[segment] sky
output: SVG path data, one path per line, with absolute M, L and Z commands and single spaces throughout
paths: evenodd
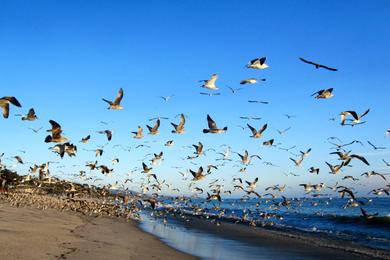
M 78 181 L 73 175 L 85 169 L 85 161 L 95 161 L 94 149 L 105 144 L 105 154 L 97 160 L 116 169 L 112 176 L 106 177 L 97 172 L 87 171 L 87 175 L 102 178 L 94 184 L 114 183 L 128 178 L 128 173 L 152 158 L 146 154 L 164 152 L 164 162 L 153 169 L 156 175 L 182 190 L 181 194 L 188 194 L 189 180 L 183 180 L 178 172 L 214 163 L 219 156 L 211 149 L 206 155 L 191 162 L 180 159 L 193 154 L 194 149 L 186 147 L 202 141 L 206 149 L 212 148 L 219 152 L 223 152 L 223 143 L 231 146 L 232 151 L 241 153 L 246 149 L 252 154 L 259 154 L 263 159 L 252 163 L 245 174 L 238 172 L 238 154 L 231 154 L 232 161 L 196 185 L 204 188 L 212 180 L 223 179 L 228 190 L 233 176 L 249 180 L 259 177 L 259 191 L 272 184 L 288 184 L 287 194 L 295 197 L 303 193 L 300 183 L 353 184 L 340 179 L 346 175 L 360 176 L 363 172 L 371 170 L 390 172 L 381 159 L 390 160 L 390 150 L 373 150 L 367 143 L 367 139 L 379 146 L 390 147 L 390 137 L 385 138 L 384 132 L 390 127 L 388 111 L 389 87 L 388 69 L 390 65 L 390 1 L 385 1 L 104 1 L 0 1 L 0 96 L 16 96 L 22 105 L 22 109 L 11 107 L 10 119 L 0 119 L 0 152 L 5 152 L 4 164 L 26 175 L 29 164 L 17 166 L 11 156 L 20 155 L 28 163 L 43 163 L 49 160 L 60 162 L 51 166 L 52 175 Z M 356 153 L 366 156 L 371 165 L 367 166 L 357 160 L 339 176 L 329 175 L 325 161 L 335 164 L 339 162 L 336 156 L 328 154 L 333 151 L 326 138 L 336 136 L 345 143 L 359 139 L 364 145 L 355 144 L 349 147 Z M 78 147 L 78 157 L 61 159 L 48 149 L 53 145 L 43 143 L 51 119 L 61 124 L 65 135 Z M 137 140 L 130 134 L 140 125 L 153 124 L 149 119 L 158 116 L 171 118 L 161 122 L 160 135 Z M 355 127 L 340 126 L 339 113 L 350 109 L 362 113 L 369 108 L 366 123 Z M 210 97 L 198 94 L 204 91 L 199 80 L 208 79 L 214 73 L 218 74 L 219 96 Z M 229 126 L 227 133 L 219 135 L 203 134 L 201 130 L 207 126 L 206 115 L 211 114 L 219 126 Z M 295 146 L 293 153 L 313 148 L 301 167 L 295 167 L 289 158 L 295 156 L 277 148 Z M 102 98 L 113 100 L 121 86 L 124 90 L 123 111 L 108 110 Z M 370 189 L 384 186 L 383 180 L 373 177 L 354 184 L 363 196 Z M 179 122 L 175 116 L 183 112 L 187 118 L 185 135 L 172 135 L 170 122 Z M 266 122 L 268 126 L 263 139 L 251 139 L 249 129 L 241 129 L 247 122 L 259 129 Z M 269 68 L 262 70 L 244 68 L 248 61 L 259 57 L 266 57 Z M 325 88 L 334 88 L 335 97 L 319 101 L 310 95 Z M 339 69 L 335 72 L 315 68 L 300 61 L 299 56 Z M 32 106 L 40 119 L 34 122 L 23 122 L 14 114 L 25 114 Z M 265 82 L 242 86 L 238 82 L 249 77 L 267 78 Z M 125 186 L 136 190 L 143 175 L 138 169 L 130 176 L 136 182 Z M 114 130 L 113 140 L 108 144 L 104 136 L 95 132 L 106 129 Z M 273 138 L 280 144 L 276 147 L 263 147 L 262 142 Z M 312 165 L 322 170 L 317 177 L 307 172 Z M 259 116 L 261 121 L 244 121 L 239 116 Z M 82 144 L 78 141 L 90 133 L 92 137 L 90 144 Z M 269 101 L 268 105 L 248 103 L 248 99 Z M 168 140 L 175 140 L 175 146 L 168 148 L 163 145 Z M 274 129 L 292 128 L 281 136 Z M 244 88 L 233 95 L 227 87 Z M 164 102 L 159 96 L 174 95 L 169 102 Z M 119 149 L 118 144 L 131 147 L 130 152 Z M 151 148 L 134 148 L 145 141 Z M 266 166 L 263 161 L 269 161 L 280 167 Z M 110 164 L 113 158 L 120 158 L 120 164 Z M 283 175 L 290 171 L 301 176 L 297 177 Z M 37 135 L 30 129 L 44 127 Z M 284 114 L 296 115 L 288 120 Z

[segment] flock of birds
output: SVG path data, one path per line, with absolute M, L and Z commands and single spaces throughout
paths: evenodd
M 225 145 L 225 151 L 218 151 L 213 148 L 205 149 L 202 142 L 191 145 L 195 152 L 182 159 L 190 161 L 198 168 L 179 171 L 180 167 L 176 167 L 183 179 L 189 183 L 189 190 L 197 197 L 204 193 L 207 201 L 217 201 L 214 209 L 219 209 L 219 204 L 223 199 L 223 194 L 231 194 L 235 191 L 242 192 L 242 199 L 258 198 L 273 201 L 282 200 L 276 204 L 282 207 L 290 207 L 291 200 L 282 195 L 287 185 L 274 185 L 265 188 L 266 194 L 260 194 L 257 185 L 259 181 L 258 177 L 252 180 L 244 180 L 247 167 L 252 164 L 254 160 L 263 160 L 258 154 L 251 154 L 246 150 L 242 153 L 232 152 L 230 146 Z M 159 196 L 164 186 L 174 192 L 181 192 L 154 173 L 153 168 L 161 164 L 164 159 L 164 151 L 145 155 L 145 159 L 151 154 L 152 158 L 135 168 L 131 173 L 142 173 L 145 177 L 139 185 L 142 194 L 151 194 L 139 202 L 148 202 L 153 209 L 165 200 Z M 354 160 L 369 166 L 370 164 L 364 156 L 354 153 L 347 148 L 362 141 L 355 140 L 349 143 L 343 143 L 336 137 L 329 137 L 328 141 L 336 151 L 329 153 L 336 156 L 340 163 L 336 164 L 325 162 L 329 169 L 329 173 L 335 175 L 340 174 L 349 167 Z M 366 212 L 364 208 L 366 202 L 358 197 L 354 188 L 336 184 L 330 187 L 324 183 L 313 184 L 309 183 L 300 184 L 306 193 L 315 197 L 326 196 L 320 192 L 325 188 L 336 192 L 343 198 L 348 195 L 346 207 L 360 207 L 363 218 L 371 218 L 375 216 Z M 66 155 L 72 157 L 77 156 L 77 146 L 63 135 L 62 125 L 53 120 L 49 120 L 51 128 L 47 130 L 48 136 L 42 141 L 53 144 L 51 150 L 62 158 Z M 226 190 L 222 179 L 212 180 L 207 186 L 209 190 L 199 187 L 198 183 L 212 175 L 217 170 L 227 165 L 232 161 L 230 157 L 233 153 L 237 154 L 238 164 L 240 176 L 233 176 L 231 180 L 234 190 Z M 366 123 L 364 120 L 371 110 L 368 109 L 362 113 L 350 110 L 340 112 L 340 125 L 356 126 Z M 383 180 L 383 185 L 374 189 L 370 193 L 377 196 L 390 194 L 390 185 L 387 181 L 387 174 L 372 170 L 362 173 L 361 176 L 366 178 L 377 177 Z M 33 174 L 38 173 L 38 179 L 42 181 L 50 179 L 50 161 L 42 164 L 35 164 L 31 165 L 29 174 L 24 179 L 31 179 Z M 211 115 L 207 115 L 207 128 L 202 129 L 204 134 L 225 134 L 228 130 L 228 126 L 218 125 Z M 210 96 L 219 95 L 217 83 L 218 75 L 214 73 L 210 78 L 202 81 L 201 87 L 213 92 L 200 92 L 200 94 Z M 10 113 L 10 105 L 17 107 L 23 107 L 17 98 L 12 96 L 6 96 L 0 99 L 0 104 L 4 118 L 8 118 Z M 99 164 L 97 159 L 86 162 L 85 167 L 91 171 L 97 171 L 107 177 L 115 171 L 108 165 Z M 125 108 L 121 104 L 125 92 L 120 88 L 116 97 L 113 101 L 103 98 L 109 110 L 120 110 Z M 180 122 L 171 122 L 172 128 L 171 133 L 177 135 L 185 134 L 186 116 L 179 113 Z M 216 161 L 205 166 L 199 166 L 196 159 L 205 155 L 207 151 L 213 151 L 220 156 Z M 258 128 L 248 123 L 250 138 L 257 139 L 264 137 L 264 133 L 269 128 L 267 123 Z M 245 68 L 258 70 L 267 69 L 266 57 L 250 60 Z M 288 158 L 293 162 L 292 167 L 300 167 L 312 151 L 308 149 L 293 157 Z M 312 95 L 317 99 L 328 99 L 334 97 L 333 88 L 318 90 Z M 113 183 L 103 187 L 108 189 L 126 191 L 125 184 L 135 182 L 130 176 L 121 183 Z M 152 126 L 146 125 L 149 135 L 158 135 L 162 117 L 152 119 L 156 122 Z M 88 176 L 86 170 L 82 168 L 76 176 L 82 181 L 101 181 L 102 178 Z M 32 107 L 26 115 L 16 114 L 24 121 L 34 121 L 38 119 L 35 111 Z M 300 58 L 302 62 L 312 65 L 317 69 L 325 69 L 331 71 L 337 71 L 337 69 Z M 248 78 L 240 82 L 241 85 L 254 84 L 267 79 L 261 78 Z M 144 139 L 144 127 L 138 126 L 137 130 L 133 132 L 135 139 Z M 109 130 L 96 132 L 106 136 L 108 143 L 112 139 L 113 131 Z M 312 166 L 307 170 L 312 174 L 318 175 L 320 171 L 319 167 Z M 94 150 L 96 158 L 102 156 L 105 148 L 101 147 Z M 263 141 L 264 146 L 277 147 L 273 139 Z M 79 140 L 82 145 L 90 142 L 91 134 Z M 341 180 L 359 181 L 356 177 L 343 175 Z M 366 141 L 375 150 L 387 149 L 385 147 L 377 147 L 371 141 Z M 25 164 L 21 155 L 12 157 L 20 164 Z M 0 157 L 0 170 L 8 168 L 2 161 L 4 153 Z M 174 146 L 174 140 L 169 140 L 162 145 L 168 147 Z M 167 103 L 174 95 L 160 97 Z M 250 100 L 247 102 L 267 104 L 267 101 Z M 285 134 L 291 127 L 281 130 L 277 130 L 280 135 Z M 261 118 L 251 117 L 240 117 L 249 120 L 258 120 Z M 178 197 L 182 201 L 190 202 L 191 198 Z M 289 152 L 297 146 L 289 148 L 278 148 Z M 242 88 L 234 89 L 229 87 L 233 94 Z M 385 131 L 385 136 L 390 136 L 390 128 Z M 119 163 L 119 158 L 114 158 L 112 164 Z M 32 129 L 36 134 L 43 128 Z M 144 143 L 137 145 L 137 148 L 148 145 Z M 276 166 L 271 162 L 263 162 L 267 165 Z M 388 162 L 382 159 L 386 166 L 390 166 Z M 285 175 L 297 176 L 292 172 Z M 192 179 L 188 179 L 188 174 L 192 174 Z M 131 150 L 127 147 L 122 146 L 124 150 Z M 286 115 L 289 120 L 293 115 Z M 3 180 L 2 186 L 7 185 Z

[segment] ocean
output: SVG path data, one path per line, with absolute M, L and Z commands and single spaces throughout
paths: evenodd
M 196 255 L 204 259 L 238 259 L 234 256 L 246 257 L 248 259 L 258 259 L 259 253 L 263 255 L 262 259 L 272 259 L 274 254 L 267 255 L 270 246 L 265 247 L 251 242 L 233 234 L 227 235 L 208 232 L 209 228 L 204 228 L 200 225 L 188 225 L 194 217 L 210 223 L 222 230 L 228 224 L 235 223 L 236 227 L 248 228 L 250 224 L 270 230 L 276 230 L 296 235 L 301 234 L 317 237 L 325 237 L 340 242 L 340 249 L 344 243 L 353 243 L 368 248 L 386 250 L 390 250 L 390 198 L 380 198 L 360 199 L 364 204 L 363 208 L 370 214 L 375 215 L 372 219 L 363 218 L 359 207 L 345 207 L 349 199 L 333 198 L 312 198 L 292 199 L 289 207 L 281 206 L 281 199 L 268 200 L 264 199 L 250 199 L 246 200 L 234 199 L 225 199 L 220 203 L 216 201 L 208 202 L 204 199 L 197 198 L 185 203 L 167 199 L 157 207 L 155 212 L 147 210 L 143 212 L 141 226 L 144 230 L 159 237 L 168 244 L 183 251 Z M 181 220 L 175 218 L 159 217 L 159 213 L 168 209 L 176 211 L 176 216 L 180 214 Z M 278 259 L 298 258 L 305 259 L 304 255 L 295 256 L 293 252 L 286 250 L 278 255 Z M 201 252 L 193 248 L 195 244 L 203 248 Z M 314 255 L 307 255 L 311 259 Z

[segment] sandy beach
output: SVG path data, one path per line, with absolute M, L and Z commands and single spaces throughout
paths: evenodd
M 0 201 L 0 259 L 196 259 L 193 256 L 187 255 L 167 246 L 157 238 L 139 229 L 136 221 L 104 217 L 90 217 L 70 212 L 60 212 L 54 209 L 41 210 L 29 207 L 13 207 Z

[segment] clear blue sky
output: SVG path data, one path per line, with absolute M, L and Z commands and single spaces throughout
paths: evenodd
M 350 146 L 356 153 L 365 154 L 372 165 L 368 167 L 357 161 L 340 176 L 329 176 L 325 160 L 336 164 L 336 157 L 329 154 L 331 146 L 325 142 L 327 137 L 336 136 L 347 142 L 355 139 L 370 140 L 377 145 L 390 147 L 390 137 L 386 139 L 383 132 L 390 127 L 389 116 L 390 18 L 390 1 L 164 1 L 1 1 L 0 6 L 0 96 L 15 95 L 23 105 L 22 109 L 12 108 L 9 120 L 0 120 L 0 149 L 9 157 L 19 154 L 28 162 L 42 163 L 48 160 L 60 160 L 43 141 L 46 133 L 35 134 L 27 127 L 49 129 L 48 119 L 54 119 L 62 125 L 65 135 L 78 145 L 79 152 L 77 158 L 66 158 L 61 161 L 67 168 L 57 169 L 53 164 L 52 173 L 59 176 L 83 169 L 86 160 L 95 160 L 93 152 L 83 151 L 106 143 L 104 137 L 95 133 L 99 130 L 112 129 L 115 135 L 99 162 L 110 164 L 111 159 L 118 157 L 121 164 L 113 166 L 116 170 L 112 177 L 103 177 L 107 183 L 124 179 L 127 172 L 141 165 L 141 160 L 146 153 L 164 151 L 166 155 L 163 164 L 154 170 L 157 175 L 185 191 L 189 181 L 182 181 L 173 165 L 183 166 L 183 170 L 197 167 L 180 159 L 194 151 L 181 147 L 201 142 L 208 148 L 229 144 L 233 151 L 241 152 L 245 149 L 281 167 L 275 169 L 256 160 L 241 177 L 249 180 L 260 177 L 260 192 L 269 184 L 288 184 L 288 194 L 302 194 L 297 184 L 308 182 L 333 184 L 345 175 L 357 176 L 366 170 L 389 171 L 382 162 L 382 158 L 390 162 L 390 153 L 386 150 L 374 152 L 367 144 Z M 313 151 L 300 168 L 295 168 L 289 159 L 291 155 L 276 148 L 261 147 L 261 142 L 272 138 L 283 147 L 297 145 L 296 153 L 311 147 Z M 160 136 L 148 136 L 140 141 L 132 138 L 130 132 L 148 123 L 148 118 L 167 115 L 172 120 L 162 122 Z M 372 111 L 366 116 L 367 123 L 353 128 L 340 126 L 338 114 L 342 111 L 353 110 L 361 113 L 368 108 Z M 263 120 L 249 122 L 257 128 L 268 122 L 268 128 L 263 139 L 252 140 L 248 129 L 243 131 L 235 125 L 246 125 L 239 117 L 245 115 L 261 116 Z M 218 73 L 221 96 L 213 97 L 202 96 L 199 80 L 209 78 L 212 73 Z M 229 126 L 228 133 L 221 135 L 204 135 L 201 130 L 207 126 L 206 117 L 208 112 L 220 126 Z M 178 122 L 174 117 L 178 112 L 187 115 L 187 133 L 181 137 L 171 134 L 170 122 Z M 228 187 L 233 174 L 239 176 L 233 162 L 207 178 L 200 186 L 206 186 L 209 179 L 224 178 Z M 124 88 L 123 111 L 108 111 L 102 97 L 113 99 L 120 87 Z M 226 86 L 240 87 L 239 81 L 249 77 L 265 77 L 268 81 L 247 86 L 233 96 Z M 268 69 L 260 71 L 245 69 L 244 65 L 252 58 L 267 56 Z M 318 70 L 299 61 L 299 56 L 338 68 L 338 72 Z M 328 100 L 316 100 L 310 95 L 316 91 L 333 86 L 335 97 Z M 33 106 L 40 120 L 33 122 L 23 122 L 13 114 L 25 112 Z M 384 186 L 381 180 L 374 177 L 363 182 L 367 187 L 362 189 L 362 196 L 369 188 Z M 204 166 L 215 161 L 215 152 L 208 152 L 206 157 L 196 161 Z M 138 143 L 156 140 L 151 149 L 133 149 Z M 112 148 L 116 143 L 134 147 L 130 153 Z M 320 176 L 313 176 L 306 170 L 311 166 L 321 167 Z M 91 144 L 86 145 L 78 144 L 80 138 L 92 134 Z M 248 104 L 249 99 L 269 100 L 269 105 Z M 177 142 L 171 149 L 162 145 L 171 138 Z M 164 103 L 158 96 L 175 95 L 170 102 Z M 297 172 L 301 177 L 285 177 L 282 172 Z M 282 129 L 292 127 L 283 137 L 273 129 Z M 296 118 L 288 120 L 284 117 L 285 113 L 294 114 Z M 17 167 L 19 171 L 26 172 L 27 166 Z M 133 175 L 138 180 L 143 175 L 139 172 Z M 101 120 L 109 122 L 109 126 L 99 124 Z M 335 116 L 336 122 L 328 121 Z M 19 149 L 28 151 L 24 155 Z M 70 167 L 75 164 L 82 167 Z

